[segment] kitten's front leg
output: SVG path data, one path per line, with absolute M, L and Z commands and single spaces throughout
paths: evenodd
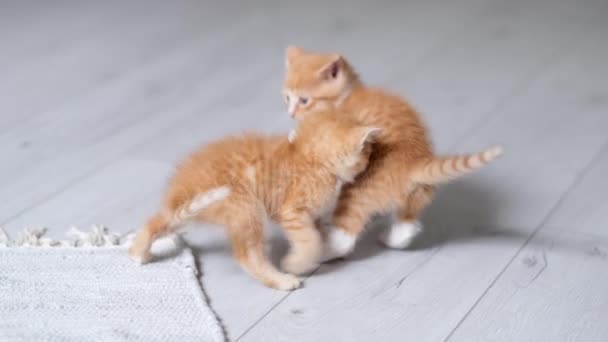
M 309 273 L 316 269 L 319 265 L 322 252 L 322 240 L 320 231 L 318 230 L 312 217 L 308 212 L 292 212 L 290 211 L 279 216 L 277 220 L 285 230 L 290 243 L 290 249 L 287 255 L 282 259 L 281 264 L 282 269 L 290 273 L 299 275 Z

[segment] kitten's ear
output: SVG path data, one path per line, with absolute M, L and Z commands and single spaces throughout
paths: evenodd
M 377 127 L 364 127 L 358 130 L 358 135 L 357 152 L 362 151 L 366 144 L 370 144 L 377 140 L 377 136 L 381 133 L 382 129 Z
M 291 45 L 286 48 L 285 53 L 285 67 L 288 68 L 291 63 L 291 61 L 299 56 L 305 52 L 301 48 Z
M 319 74 L 322 80 L 329 80 L 336 79 L 341 71 L 344 64 L 344 60 L 342 56 L 338 54 L 332 54 L 332 61 L 320 69 Z

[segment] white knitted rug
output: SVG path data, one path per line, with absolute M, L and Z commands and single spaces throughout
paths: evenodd
M 0 341 L 225 341 L 224 333 L 220 324 L 208 304 L 198 281 L 196 264 L 190 249 L 181 245 L 179 238 L 169 238 L 156 242 L 153 250 L 154 256 L 161 256 L 146 266 L 139 266 L 130 261 L 126 253 L 127 242 L 116 234 L 111 234 L 105 228 L 95 227 L 92 232 L 86 233 L 73 230 L 74 239 L 61 241 L 44 238 L 44 231 L 26 231 L 15 239 L 11 239 L 0 229 Z

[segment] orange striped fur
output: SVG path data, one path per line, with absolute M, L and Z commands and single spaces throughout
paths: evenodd
M 235 258 L 243 269 L 269 287 L 284 290 L 290 290 L 299 287 L 300 281 L 294 274 L 308 273 L 317 267 L 322 253 L 322 239 L 314 221 L 333 209 L 342 184 L 350 182 L 366 168 L 371 151 L 370 144 L 379 129 L 357 124 L 333 113 L 328 112 L 308 116 L 298 125 L 296 139 L 291 143 L 287 141 L 287 137 L 252 134 L 226 138 L 209 144 L 197 151 L 178 166 L 176 174 L 171 181 L 162 207 L 137 234 L 129 253 L 132 259 L 144 263 L 150 260 L 150 247 L 154 240 L 177 229 L 190 221 L 196 221 L 224 225 L 232 245 Z M 264 253 L 263 225 L 267 219 L 275 220 L 283 227 L 290 244 L 290 251 L 283 259 L 281 265 L 285 273 L 275 268 Z
M 479 169 L 491 162 L 502 154 L 502 148 L 498 145 L 477 153 L 460 156 L 452 156 L 434 157 L 423 159 L 415 163 L 411 171 L 409 176 L 412 182 L 433 185 L 440 183 L 449 181 L 456 178 Z
M 436 185 L 480 168 L 501 154 L 501 148 L 494 148 L 467 156 L 454 156 L 438 157 L 434 155 L 428 132 L 414 108 L 402 98 L 380 89 L 374 89 L 363 84 L 356 72 L 344 57 L 335 53 L 315 53 L 291 46 L 286 49 L 286 68 L 283 92 L 291 117 L 301 120 L 311 113 L 338 107 L 344 118 L 354 119 L 361 124 L 378 127 L 383 130 L 374 146 L 368 169 L 352 184 L 344 188 L 333 216 L 333 228 L 328 238 L 325 260 L 343 256 L 351 252 L 358 236 L 372 215 L 378 213 L 391 213 L 396 219 L 383 241 L 391 247 L 406 247 L 420 229 L 417 219 L 423 210 L 431 201 Z

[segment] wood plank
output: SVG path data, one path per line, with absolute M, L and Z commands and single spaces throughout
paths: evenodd
M 446 187 L 426 215 L 425 224 L 433 228 L 417 245 L 427 249 L 406 252 L 394 251 L 381 251 L 370 241 L 365 241 L 352 260 L 323 267 L 307 281 L 305 290 L 293 292 L 242 339 L 254 341 L 273 336 L 273 340 L 367 340 L 371 339 L 433 341 L 444 339 L 458 323 L 558 200 L 571 183 L 604 143 L 608 117 L 600 110 L 580 112 L 581 100 L 603 88 L 605 75 L 601 67 L 608 51 L 598 43 L 602 34 L 601 14 L 604 4 L 590 2 L 582 6 L 564 3 L 558 6 L 531 6 L 537 14 L 528 16 L 526 21 L 518 23 L 523 46 L 546 35 L 546 24 L 560 22 L 566 17 L 571 21 L 556 35 L 567 39 L 547 41 L 547 49 L 560 53 L 561 61 L 548 64 L 545 72 L 494 116 L 459 145 L 459 150 L 474 150 L 496 140 L 506 144 L 508 155 L 493 167 L 475 176 Z M 518 73 L 521 60 L 531 59 L 537 66 L 552 56 L 521 49 L 510 68 L 503 68 L 501 73 Z M 469 51 L 471 58 L 485 59 L 484 44 L 477 42 L 478 37 L 471 35 L 476 48 Z M 567 56 L 556 49 L 584 33 L 584 40 L 575 43 Z M 510 93 L 530 77 L 528 69 L 513 83 Z M 488 77 L 486 84 L 492 84 L 494 72 L 470 77 Z M 575 141 L 563 140 L 564 136 L 584 137 Z M 466 50 L 468 40 L 460 39 L 460 45 Z M 492 226 L 520 227 L 507 230 Z M 577 120 L 570 120 L 572 113 L 578 113 Z M 487 26 L 476 29 L 492 32 Z
M 454 333 L 449 340 L 454 341 L 589 341 L 605 341 L 608 334 L 608 325 L 605 324 L 608 313 L 608 297 L 605 292 L 608 286 L 608 241 L 605 237 L 586 235 L 566 230 L 553 229 L 541 232 L 521 251 L 497 282 Z M 604 228 L 608 220 L 604 220 Z
M 97 170 L 87 178 L 75 183 L 68 189 L 45 202 L 35 206 L 26 212 L 6 222 L 4 228 L 10 233 L 15 234 L 28 227 L 48 227 L 50 235 L 56 238 L 64 238 L 63 234 L 72 226 L 85 230 L 96 224 L 102 224 L 117 232 L 124 233 L 137 229 L 147 215 L 157 207 L 165 182 L 173 170 L 172 166 L 165 163 L 151 161 L 130 159 L 120 159 Z
M 482 336 L 493 341 L 510 341 L 515 338 L 519 341 L 557 340 L 604 341 L 608 333 L 604 320 L 608 312 L 608 297 L 605 290 L 608 286 L 608 278 L 604 271 L 607 266 L 608 241 L 605 228 L 608 224 L 607 200 L 604 195 L 608 188 L 604 180 L 608 165 L 608 143 L 579 181 L 554 210 L 550 218 L 540 227 L 539 231 L 511 261 L 508 266 L 452 334 L 449 340 L 468 341 Z M 596 99 L 599 93 L 591 93 L 589 99 Z M 598 106 L 597 101 L 591 101 L 590 106 Z M 607 111 L 607 102 L 600 110 Z
M 111 20 L 123 21 L 124 16 L 132 17 L 135 3 L 124 5 L 121 12 L 109 2 L 95 6 L 82 2 L 54 1 L 52 5 L 41 2 L 29 4 L 24 1 L 10 3 L 2 2 L 0 10 L 0 42 L 7 47 L 0 56 L 0 71 L 5 72 L 24 62 L 67 48 L 85 39 L 90 39 L 107 29 L 107 22 Z
M 462 141 L 475 127 L 470 124 L 482 122 L 507 104 L 513 98 L 527 89 L 528 84 L 563 54 L 564 47 L 585 35 L 590 25 L 580 25 L 588 11 L 579 9 L 569 1 L 518 0 L 491 2 L 481 14 L 466 21 L 464 30 L 452 31 L 444 46 L 422 60 L 419 66 L 404 75 L 397 71 L 383 83 L 389 88 L 404 94 L 423 114 L 431 130 L 438 151 L 442 152 L 453 148 L 455 143 Z
M 608 152 L 604 151 L 605 152 L 598 157 L 597 161 L 581 181 L 568 195 L 560 204 L 545 225 L 547 226 L 546 230 L 554 230 L 560 229 L 574 233 L 588 234 L 608 238 L 608 231 L 606 227 L 608 224 L 608 197 L 605 196 L 608 191 L 608 183 L 605 178 L 608 173 Z M 608 110 L 607 92 L 603 94 L 599 93 L 591 93 L 587 99 L 588 106 L 598 106 L 600 110 Z
M 0 91 L 3 95 L 2 107 L 3 119 L 0 123 L 0 132 L 5 132 L 9 129 L 17 129 L 14 124 L 21 123 L 42 112 L 61 109 L 62 104 L 123 77 L 128 72 L 148 62 L 193 38 L 200 32 L 208 31 L 219 25 L 225 25 L 226 21 L 208 12 L 202 15 L 199 7 L 183 3 L 182 8 L 183 13 L 178 16 L 170 15 L 172 5 L 162 2 L 149 4 L 148 15 L 142 16 L 137 14 L 140 10 L 139 6 L 113 6 L 112 25 L 108 26 L 109 17 L 105 19 L 106 29 L 92 34 L 85 39 L 73 41 L 71 45 L 48 50 L 28 58 L 22 57 L 23 62 L 11 66 L 3 74 L 0 84 Z M 10 41 L 0 41 L 2 45 L 11 45 Z

